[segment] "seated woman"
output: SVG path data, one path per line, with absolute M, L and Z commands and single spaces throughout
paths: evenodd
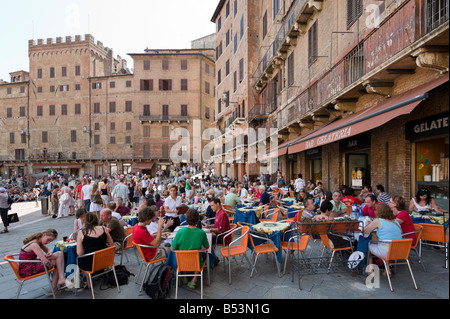
M 395 217 L 397 222 L 401 225 L 402 230 L 402 234 L 411 233 L 415 231 L 414 225 L 411 217 L 406 210 L 406 205 L 403 197 L 398 196 L 394 196 L 391 200 L 390 198 L 389 207 L 392 211 Z M 413 240 L 412 245 L 414 246 L 416 242 L 416 235 L 414 234 L 405 235 L 404 238 L 410 238 Z
M 320 213 L 316 214 L 313 219 L 327 221 L 332 221 L 333 219 L 332 214 L 333 206 L 331 202 L 327 200 L 326 200 L 322 202 L 320 206 Z
M 57 238 L 58 234 L 55 229 L 49 229 L 45 231 L 36 233 L 27 237 L 23 241 L 24 246 L 21 249 L 19 256 L 19 260 L 41 260 L 46 265 L 47 269 L 55 267 L 56 270 L 53 275 L 52 286 L 55 294 L 60 294 L 62 290 L 57 289 L 57 285 L 65 285 L 64 266 L 64 257 L 63 252 L 59 251 L 60 252 L 51 253 L 46 245 L 53 241 Z M 19 274 L 25 278 L 45 271 L 43 263 L 19 263 Z
M 418 212 L 434 210 L 440 213 L 448 213 L 448 211 L 444 210 L 438 206 L 437 205 L 435 199 L 431 197 L 430 191 L 426 188 L 420 188 L 416 193 L 415 197 L 412 198 L 409 205 L 409 211 L 412 212 L 414 211 Z
M 372 231 L 377 230 L 377 234 L 379 241 L 386 241 L 397 240 L 402 239 L 402 229 L 400 225 L 396 220 L 394 214 L 391 210 L 388 205 L 381 203 L 376 206 L 376 215 L 377 217 L 364 228 L 364 234 L 370 234 Z M 369 248 L 370 252 L 374 255 L 381 258 L 386 258 L 389 250 L 390 244 L 382 242 L 376 243 L 370 243 Z M 390 270 L 386 269 L 385 275 L 391 275 Z M 372 254 L 369 258 L 369 264 L 372 264 Z
M 76 210 L 76 218 L 74 222 L 74 229 L 73 227 L 74 234 L 76 233 L 84 227 L 85 219 L 87 213 L 85 208 L 83 207 Z
M 77 255 L 80 256 L 104 249 L 110 247 L 114 245 L 113 241 L 111 237 L 104 227 L 98 226 L 98 221 L 97 214 L 93 212 L 89 212 L 86 214 L 84 228 L 78 232 L 77 241 Z M 82 270 L 89 271 L 92 269 L 92 263 L 93 257 L 91 256 L 79 258 L 78 263 L 79 266 Z
M 149 232 L 146 227 L 150 225 L 151 222 L 157 218 L 155 212 L 155 210 L 150 207 L 145 207 L 139 212 L 138 219 L 138 224 L 134 226 L 133 231 L 133 242 L 140 245 L 152 246 L 158 248 L 147 248 L 143 247 L 142 251 L 145 257 L 146 261 L 150 261 L 159 259 L 166 258 L 168 252 L 164 247 L 159 247 L 161 243 L 162 239 L 162 234 L 165 223 L 165 219 L 161 217 L 158 221 L 158 227 L 156 237 L 153 237 Z
M 186 214 L 186 220 L 188 224 L 188 227 L 183 228 L 178 231 L 172 243 L 171 251 L 180 250 L 184 251 L 187 250 L 201 250 L 204 248 L 209 248 L 209 243 L 205 231 L 201 230 L 197 226 L 200 220 L 200 216 L 197 210 L 193 209 L 189 209 Z M 193 277 L 192 281 L 188 283 L 188 286 L 193 289 L 196 287 L 197 277 Z M 203 257 L 204 256 L 200 255 L 200 265 L 204 264 L 203 263 Z M 187 280 L 183 278 L 183 281 L 186 285 Z

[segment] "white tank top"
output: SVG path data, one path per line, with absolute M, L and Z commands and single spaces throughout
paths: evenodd
M 412 198 L 412 199 L 414 202 L 415 207 L 415 211 L 419 212 L 423 211 L 427 211 L 431 209 L 430 205 L 422 206 L 418 205 L 418 204 L 415 199 L 416 198 Z

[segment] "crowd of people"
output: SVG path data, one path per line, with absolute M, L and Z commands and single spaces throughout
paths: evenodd
M 133 229 L 133 239 L 137 244 L 153 246 L 142 250 L 147 261 L 165 258 L 170 250 L 199 250 L 210 246 L 200 228 L 210 229 L 213 235 L 213 244 L 217 241 L 223 243 L 223 234 L 230 230 L 230 221 L 222 205 L 231 206 L 232 210 L 244 202 L 253 202 L 257 205 L 265 206 L 270 204 L 274 190 L 283 190 L 285 196 L 294 197 L 293 205 L 300 205 L 304 207 L 301 213 L 296 219 L 305 218 L 324 220 L 332 220 L 337 217 L 352 215 L 350 207 L 355 204 L 361 207 L 361 214 L 371 219 L 365 231 L 370 232 L 377 229 L 381 240 L 402 238 L 402 233 L 415 231 L 408 210 L 433 209 L 444 212 L 435 202 L 427 190 L 419 189 L 408 208 L 403 197 L 387 195 L 382 185 L 377 185 L 374 191 L 366 185 L 356 196 L 354 189 L 344 185 L 332 192 L 325 190 L 321 181 L 304 181 L 301 174 L 287 185 L 279 172 L 273 181 L 262 174 L 261 179 L 251 182 L 245 174 L 242 181 L 233 180 L 208 174 L 193 176 L 191 172 L 179 171 L 164 178 L 159 175 L 154 177 L 136 174 L 93 179 L 87 176 L 70 184 L 67 180 L 56 177 L 50 178 L 43 189 L 49 197 L 49 207 L 55 219 L 75 215 L 73 239 L 77 240 L 77 252 L 79 256 L 112 246 L 120 249 L 125 237 L 125 230 L 128 226 L 123 217 L 133 212 L 138 212 L 138 223 Z M 57 237 L 57 231 L 47 231 L 40 234 L 34 234 L 32 239 L 25 239 L 21 257 L 32 259 L 45 256 L 45 262 L 61 271 L 61 256 L 49 253 L 44 246 Z M 171 232 L 181 224 L 179 209 L 183 204 L 202 204 L 205 214 L 201 217 L 198 210 L 191 208 L 185 214 L 187 226 L 185 230 L 178 232 L 170 248 L 161 244 L 167 232 Z M 371 245 L 370 250 L 375 256 L 384 257 L 387 253 L 385 247 Z M 30 275 L 42 269 L 22 269 L 22 275 Z M 92 262 L 87 258 L 80 266 L 87 271 Z M 0 191 L 0 210 L 5 206 L 2 194 L 6 191 L 3 187 Z M 58 276 L 54 276 L 54 289 L 60 282 Z M 196 277 L 188 285 L 195 289 Z M 224 244 L 229 244 L 230 235 Z M 286 210 L 282 210 L 282 214 L 286 217 Z

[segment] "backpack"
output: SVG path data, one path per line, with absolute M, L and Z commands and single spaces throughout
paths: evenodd
M 173 283 L 174 275 L 174 271 L 172 267 L 166 264 L 161 264 L 160 266 L 154 267 L 148 276 L 143 286 L 144 290 L 148 296 L 154 299 L 165 299 L 169 294 Z
M 128 284 L 128 278 L 131 274 L 131 276 L 136 276 L 127 270 L 125 266 L 121 265 L 116 265 L 115 268 L 117 278 L 119 285 L 119 286 Z M 113 272 L 109 272 L 101 276 L 104 277 L 104 283 L 106 287 L 106 288 L 101 287 L 100 289 L 103 290 L 113 287 L 116 287 L 116 283 Z

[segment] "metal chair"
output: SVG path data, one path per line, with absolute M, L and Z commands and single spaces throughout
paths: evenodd
M 414 284 L 416 290 L 418 289 L 409 261 L 409 254 L 411 249 L 412 239 L 408 238 L 409 239 L 393 240 L 389 242 L 384 242 L 385 243 L 389 243 L 389 250 L 386 258 L 377 257 L 382 260 L 385 266 L 385 269 L 388 269 L 389 265 L 390 264 L 395 261 L 395 265 L 407 264 Z M 388 280 L 391 291 L 393 291 L 390 275 L 387 275 Z M 400 263 L 396 262 L 399 260 L 404 260 L 407 262 Z M 375 242 L 384 243 L 381 241 L 373 241 Z
M 292 237 L 287 241 L 284 240 L 287 234 L 292 233 L 290 232 L 298 231 L 295 229 L 291 229 L 283 233 L 283 239 L 281 243 L 281 247 L 283 251 L 285 251 L 286 256 L 285 259 L 285 263 L 283 272 L 283 276 L 286 272 L 286 268 L 290 253 L 294 252 L 295 251 L 299 251 L 304 259 L 304 254 L 302 253 L 306 250 L 310 236 L 308 235 L 297 235 Z
M 415 244 L 411 246 L 411 249 L 413 249 L 418 259 L 419 264 L 421 264 L 424 271 L 426 271 L 425 266 L 417 249 L 421 240 L 423 230 L 423 226 L 422 226 L 418 224 L 414 224 L 415 231 L 414 232 L 406 233 L 402 234 L 402 235 L 404 239 L 406 235 L 414 234 L 416 238 L 416 240 Z
M 50 277 L 50 273 L 55 272 L 55 268 L 48 269 L 46 265 L 40 260 L 19 260 L 19 259 L 14 258 L 20 254 L 10 254 L 6 256 L 5 255 L 4 260 L 8 262 L 12 269 L 19 282 L 19 287 L 15 299 L 18 299 L 20 295 L 20 292 L 25 281 L 26 281 L 45 275 L 47 277 L 54 300 L 56 298 Z M 39 263 L 43 264 L 45 271 L 28 277 L 22 277 L 19 272 L 19 263 Z
M 256 254 L 254 261 L 252 265 L 252 268 L 250 276 L 251 277 L 253 276 L 253 272 L 256 271 L 256 266 L 257 260 L 260 254 L 273 254 L 277 268 L 279 277 L 281 278 L 280 267 L 280 266 L 277 260 L 277 255 L 278 249 L 275 245 L 271 239 L 257 235 L 254 232 L 250 231 L 249 233 L 250 237 L 250 241 L 253 248 L 253 250 L 252 257 L 254 253 L 255 254 Z M 268 242 L 267 244 L 255 245 L 253 239 L 253 238 L 262 240 Z
M 448 244 L 449 240 L 448 235 L 445 235 L 444 230 L 444 225 L 429 224 L 425 223 L 420 223 L 423 229 L 419 246 L 419 257 L 422 253 L 422 245 L 426 245 L 431 246 L 445 248 L 445 268 L 448 269 Z
M 133 249 L 134 249 L 135 255 L 138 262 L 139 264 L 139 259 L 136 252 L 135 247 L 133 244 L 133 227 L 128 227 L 125 234 L 126 236 L 124 240 L 120 249 L 121 250 L 116 251 L 116 253 L 120 254 L 120 265 L 124 264 L 123 263 L 123 254 L 124 256 L 126 250 Z M 128 255 L 127 257 L 127 261 L 129 261 L 128 259 Z
M 177 264 L 176 279 L 176 286 L 175 299 L 178 299 L 178 285 L 179 277 L 200 277 L 201 283 L 201 299 L 203 299 L 203 272 L 205 265 L 209 259 L 208 255 L 203 262 L 203 265 L 200 265 L 200 252 L 205 253 L 209 250 L 203 250 L 199 251 L 195 250 L 181 251 L 177 250 L 179 251 L 175 251 L 176 255 Z M 181 272 L 194 272 L 194 274 L 181 274 Z
M 237 256 L 239 255 L 243 255 L 251 267 L 252 265 L 246 254 L 248 248 L 249 228 L 248 226 L 241 226 L 243 227 L 236 228 L 231 232 L 224 236 L 224 241 L 226 236 L 232 236 L 233 233 L 241 229 L 241 236 L 234 240 L 228 245 L 220 249 L 220 251 L 223 257 L 228 260 L 229 280 L 229 284 L 231 284 L 231 257 Z M 226 266 L 224 262 L 224 271 L 226 271 Z M 235 245 L 235 244 L 240 241 L 240 245 Z
M 334 248 L 330 242 L 328 235 L 324 234 L 322 234 L 320 235 L 323 245 L 321 256 L 321 258 L 322 258 L 324 254 L 325 248 L 327 248 L 332 251 L 332 253 L 328 268 L 328 272 L 330 271 L 333 259 L 334 259 L 334 256 L 337 251 L 344 251 L 348 250 L 352 251 L 352 247 L 349 241 L 349 245 L 341 248 Z
M 133 241 L 133 245 L 135 246 L 141 257 L 141 258 L 144 262 L 140 264 L 139 272 L 137 276 L 136 277 L 136 283 L 138 283 L 142 268 L 143 265 L 146 264 L 146 269 L 140 286 L 140 290 L 138 291 L 142 291 L 143 285 L 150 266 L 150 265 L 154 265 L 160 262 L 166 262 L 167 258 L 162 258 L 154 260 L 148 261 L 147 261 L 144 253 L 142 249 L 145 248 L 152 248 L 156 249 L 159 247 L 155 247 L 147 245 L 138 244 Z
M 94 300 L 95 298 L 92 279 L 112 271 L 115 279 L 118 291 L 120 294 L 120 285 L 119 285 L 115 269 L 114 261 L 116 246 L 112 246 L 107 248 L 80 256 L 77 257 L 77 267 L 79 264 L 79 259 L 88 257 L 89 256 L 93 256 L 92 265 L 92 270 L 84 270 L 79 267 L 88 277 L 90 283 L 91 291 Z

